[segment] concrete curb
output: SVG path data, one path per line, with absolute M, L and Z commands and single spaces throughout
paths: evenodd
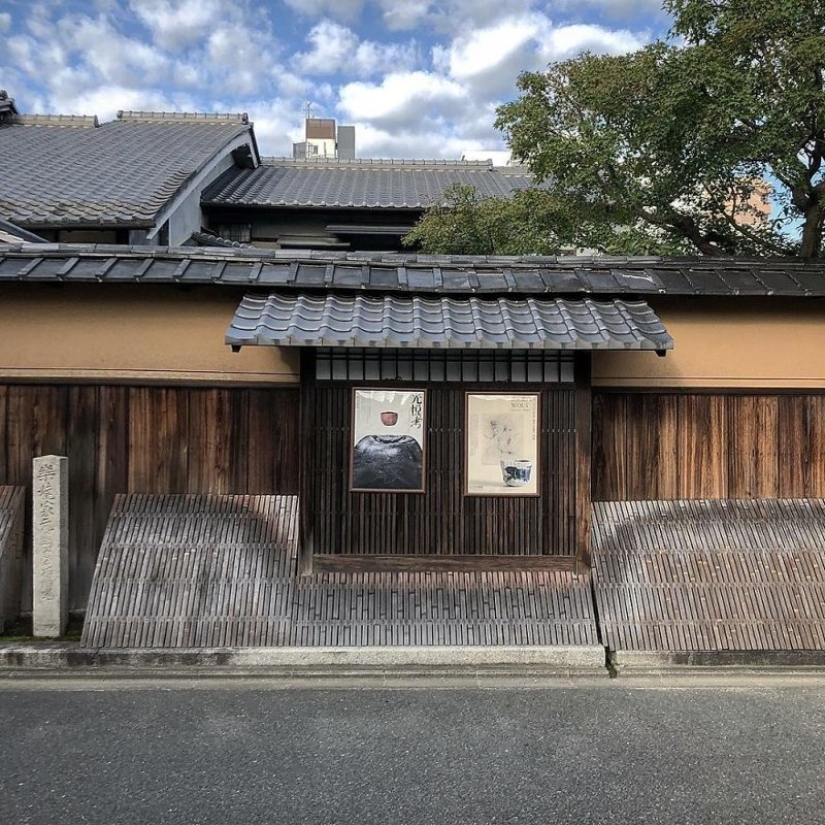
M 619 675 L 626 672 L 647 671 L 659 671 L 663 669 L 714 668 L 744 667 L 749 668 L 814 668 L 825 667 L 825 651 L 817 650 L 804 651 L 782 650 L 772 651 L 760 650 L 726 651 L 714 651 L 663 652 L 655 651 L 609 651 L 608 661 Z
M 350 674 L 393 671 L 440 672 L 517 671 L 521 669 L 608 675 L 604 648 L 600 646 L 578 647 L 347 647 L 323 648 L 155 649 L 88 649 L 69 643 L 39 644 L 10 643 L 0 646 L 0 674 L 18 670 L 73 670 L 108 668 L 120 670 L 147 669 L 161 671 L 168 668 L 218 670 L 225 675 L 234 672 L 254 673 L 263 671 L 296 674 L 315 672 Z

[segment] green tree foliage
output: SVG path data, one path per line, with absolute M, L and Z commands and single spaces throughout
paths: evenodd
M 497 253 L 547 252 L 563 246 L 587 247 L 625 254 L 695 252 L 709 254 L 822 256 L 825 201 L 825 0 L 664 0 L 674 22 L 670 38 L 623 56 L 585 56 L 551 64 L 545 72 L 525 72 L 518 78 L 519 99 L 499 107 L 496 126 L 505 133 L 515 158 L 527 164 L 544 188 L 496 206 L 464 192 L 461 199 L 433 208 L 413 234 L 419 244 L 434 251 Z M 748 222 L 750 200 L 765 193 L 765 180 L 772 186 L 776 208 L 770 220 Z M 521 219 L 529 220 L 529 229 L 516 230 Z
M 415 246 L 424 252 L 434 254 L 514 255 L 539 254 L 553 254 L 559 247 L 559 235 L 571 232 L 572 227 L 560 227 L 553 197 L 545 191 L 534 189 L 518 192 L 510 199 L 479 197 L 474 187 L 455 183 L 446 190 L 442 201 L 432 206 L 404 240 L 405 245 Z
M 516 156 L 526 161 L 539 179 L 551 179 L 573 207 L 599 202 L 621 204 L 636 217 L 633 226 L 676 241 L 684 241 L 705 254 L 797 254 L 812 258 L 822 254 L 823 190 L 822 160 L 825 149 L 825 0 L 666 0 L 664 7 L 674 15 L 673 36 L 683 43 L 657 43 L 623 57 L 586 56 L 550 66 L 546 73 L 524 73 L 519 77 L 520 99 L 499 109 L 497 124 L 506 133 Z M 767 180 L 775 182 L 781 212 L 777 219 L 757 227 L 749 226 L 738 212 Z M 794 222 L 802 224 L 801 241 L 796 244 L 785 231 Z

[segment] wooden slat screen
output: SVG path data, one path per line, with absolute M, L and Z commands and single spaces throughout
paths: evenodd
M 736 393 L 601 393 L 593 395 L 593 499 L 598 501 L 631 500 L 790 498 L 825 497 L 825 394 Z
M 258 389 L 168 387 L 0 385 L 0 483 L 27 487 L 27 525 L 30 521 L 31 465 L 33 457 L 49 454 L 68 455 L 70 486 L 70 607 L 74 609 L 85 607 L 97 553 L 114 496 L 118 493 L 296 494 L 298 490 L 298 424 L 299 394 L 297 388 Z M 25 541 L 23 609 L 30 609 L 31 569 L 30 540 Z
M 575 389 L 520 385 L 518 391 L 541 393 L 540 447 L 543 470 L 540 497 L 463 496 L 465 391 L 502 392 L 502 386 L 486 387 L 427 385 L 426 493 L 349 493 L 350 432 L 352 409 L 352 387 L 319 384 L 305 389 L 302 402 L 309 410 L 302 496 L 305 517 L 304 532 L 310 536 L 315 554 L 492 555 L 576 555 L 576 472 Z

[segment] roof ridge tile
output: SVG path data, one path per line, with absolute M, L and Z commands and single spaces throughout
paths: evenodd
M 50 126 L 73 127 L 84 127 L 97 128 L 101 125 L 97 116 L 50 114 L 23 114 L 15 115 L 5 120 L 4 124 L 28 126 Z
M 123 122 L 170 121 L 205 124 L 216 123 L 220 124 L 235 123 L 246 125 L 249 123 L 248 113 L 244 113 L 176 112 L 127 110 L 118 110 L 116 119 Z

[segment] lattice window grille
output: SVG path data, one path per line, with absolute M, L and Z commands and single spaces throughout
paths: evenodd
M 316 352 L 316 379 L 320 381 L 409 381 L 443 383 L 572 383 L 574 379 L 573 354 L 532 350 L 471 351 L 453 350 L 434 351 L 422 350 L 340 348 L 319 348 Z

